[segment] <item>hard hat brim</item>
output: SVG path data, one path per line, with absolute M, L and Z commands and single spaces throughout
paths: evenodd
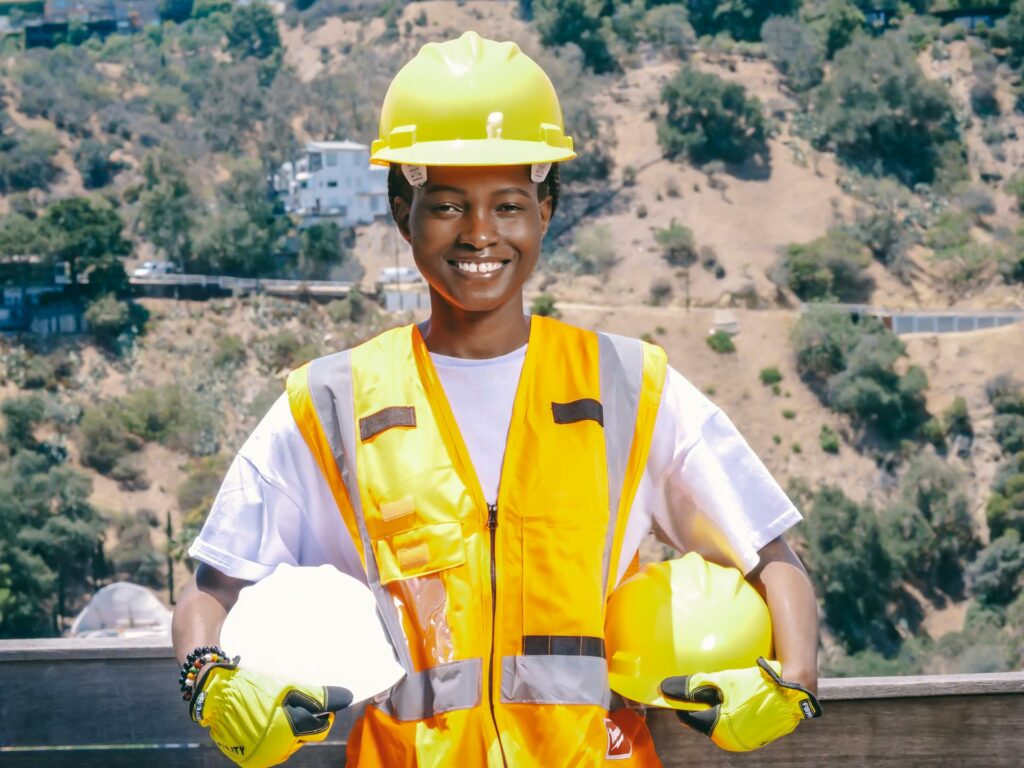
M 376 165 L 388 165 L 392 163 L 427 166 L 504 166 L 562 162 L 576 158 L 576 153 L 569 148 L 551 146 L 540 142 L 504 139 L 475 139 L 465 140 L 457 139 L 445 141 L 418 142 L 411 146 L 398 148 L 384 147 L 373 153 L 370 162 Z

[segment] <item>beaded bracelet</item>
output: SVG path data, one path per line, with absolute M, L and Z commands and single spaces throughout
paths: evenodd
M 204 646 L 196 648 L 188 654 L 187 659 L 181 670 L 179 680 L 181 690 L 183 694 L 183 700 L 188 702 L 192 698 L 194 687 L 199 676 L 200 671 L 204 665 L 216 662 L 221 662 L 237 664 L 240 657 L 230 658 L 226 652 L 217 646 Z

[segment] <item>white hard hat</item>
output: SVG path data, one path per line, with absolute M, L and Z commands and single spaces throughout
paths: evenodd
M 221 631 L 220 645 L 230 654 L 240 656 L 240 667 L 272 675 L 286 681 L 308 685 L 341 686 L 352 692 L 354 702 L 366 700 L 392 688 L 405 674 L 395 655 L 379 616 L 373 595 L 366 585 L 328 565 L 316 567 L 299 567 L 281 564 L 270 576 L 241 590 L 238 600 L 226 618 Z

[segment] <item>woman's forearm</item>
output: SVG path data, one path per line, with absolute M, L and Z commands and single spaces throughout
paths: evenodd
M 219 645 L 220 631 L 228 612 L 237 599 L 239 592 L 248 582 L 226 576 L 210 566 L 200 565 L 196 573 L 179 596 L 174 613 L 172 625 L 172 641 L 174 650 L 179 663 L 184 663 L 186 656 L 196 647 L 207 645 Z
M 776 657 L 782 664 L 784 679 L 798 683 L 816 694 L 818 680 L 817 661 L 819 637 L 817 602 L 810 581 L 802 564 L 783 537 L 778 537 L 760 550 L 761 562 L 748 578 L 764 597 L 771 613 Z

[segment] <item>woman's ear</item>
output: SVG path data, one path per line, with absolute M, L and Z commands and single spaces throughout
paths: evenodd
M 393 200 L 392 207 L 392 211 L 393 217 L 402 237 L 408 242 L 411 242 L 411 234 L 409 225 L 411 212 L 411 207 L 410 202 L 405 199 L 400 195 L 396 195 Z
M 539 201 L 539 209 L 542 222 L 542 238 L 545 236 L 548 230 L 553 213 L 554 202 L 552 194 L 547 194 L 544 198 Z

